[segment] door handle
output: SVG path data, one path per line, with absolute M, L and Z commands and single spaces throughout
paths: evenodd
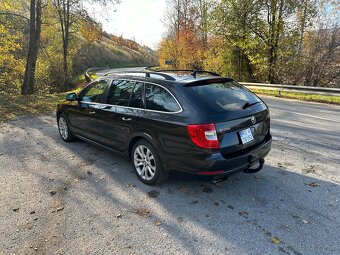
M 92 115 L 97 113 L 94 111 L 90 111 L 89 114 Z
M 122 120 L 125 121 L 131 121 L 132 119 L 133 118 L 122 117 Z

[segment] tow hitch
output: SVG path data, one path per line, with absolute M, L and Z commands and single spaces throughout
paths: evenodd
M 243 171 L 246 173 L 254 173 L 258 172 L 262 169 L 265 162 L 264 158 L 260 158 L 258 163 L 255 164 L 249 167 L 249 168 Z

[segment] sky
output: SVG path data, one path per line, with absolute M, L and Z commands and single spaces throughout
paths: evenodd
M 137 43 L 148 46 L 153 49 L 156 49 L 158 44 L 161 40 L 162 37 L 165 32 L 165 27 L 161 20 L 166 10 L 166 0 L 121 0 L 119 4 L 115 8 L 116 12 L 110 11 L 111 15 L 104 15 L 98 18 L 103 25 L 103 29 L 107 32 L 119 36 L 121 35 L 125 38 L 135 40 Z

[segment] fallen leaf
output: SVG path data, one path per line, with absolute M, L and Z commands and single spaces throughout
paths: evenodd
M 276 244 L 280 244 L 281 242 L 281 240 L 277 237 L 272 237 L 271 240 L 272 243 Z
M 52 196 L 56 195 L 57 192 L 55 190 L 51 190 L 53 191 L 50 191 L 50 195 Z
M 318 187 L 319 185 L 319 184 L 313 181 L 309 182 L 305 184 L 312 187 Z
M 157 220 L 156 219 L 155 224 L 156 226 L 160 226 L 162 224 L 161 221 Z
M 245 211 L 241 212 L 239 212 L 237 213 L 241 216 L 248 215 L 249 213 Z
M 314 173 L 315 171 L 314 166 L 312 165 L 308 166 L 308 167 L 304 169 L 302 169 L 306 171 L 306 173 Z
M 150 211 L 144 208 L 137 208 L 134 212 L 139 215 L 145 217 L 149 217 L 150 215 Z
M 64 208 L 62 205 L 61 207 L 59 207 L 55 210 L 52 211 L 52 213 L 57 212 L 59 212 L 65 209 Z
M 286 167 L 281 163 L 279 163 L 277 164 L 279 168 L 286 169 Z

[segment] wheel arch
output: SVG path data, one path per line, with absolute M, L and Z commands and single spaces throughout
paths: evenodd
M 62 113 L 63 113 L 61 109 L 58 109 L 56 112 L 57 119 Z
M 152 144 L 157 150 L 158 148 L 156 141 L 152 138 L 152 136 L 147 133 L 143 132 L 139 132 L 141 133 L 136 133 L 130 140 L 128 147 L 128 155 L 130 159 L 131 157 L 131 155 L 134 144 L 138 142 L 140 140 L 146 140 Z

